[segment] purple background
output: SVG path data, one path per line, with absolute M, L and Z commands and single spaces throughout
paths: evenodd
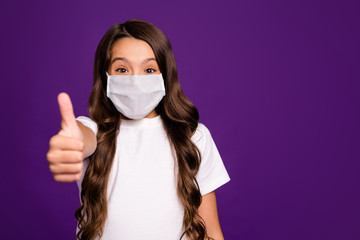
M 232 181 L 217 190 L 219 214 L 225 238 L 250 240 L 267 239 L 360 239 L 360 189 L 359 182 L 360 158 L 359 41 L 359 5 L 354 1 L 170 1 L 41 1 L 9 1 L 2 1 L 0 7 L 1 101 L 1 142 L 0 217 L 1 239 L 74 239 L 76 223 L 73 212 L 79 207 L 78 189 L 75 183 L 67 184 L 54 182 L 45 157 L 49 140 L 60 128 L 60 116 L 55 96 L 60 92 L 66 91 L 72 99 L 76 115 L 86 115 L 86 107 L 92 83 L 93 56 L 98 42 L 111 25 L 132 18 L 140 18 L 151 22 L 164 31 L 171 41 L 178 66 L 180 81 L 186 95 L 199 108 L 200 120 L 210 129 Z

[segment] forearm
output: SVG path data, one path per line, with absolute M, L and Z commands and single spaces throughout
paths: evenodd
M 208 237 L 209 237 L 215 240 L 222 240 L 224 239 L 222 231 L 220 225 L 218 215 L 216 200 L 215 192 L 214 191 L 212 192 L 207 194 L 202 197 L 202 202 L 198 210 L 199 215 L 201 216 L 205 223 L 206 228 Z
M 84 149 L 83 154 L 84 152 L 84 158 L 85 158 L 93 154 L 96 149 L 97 144 L 97 140 L 95 135 L 93 131 L 89 128 L 83 125 L 81 122 L 77 121 L 77 123 L 83 135 L 84 139 Z

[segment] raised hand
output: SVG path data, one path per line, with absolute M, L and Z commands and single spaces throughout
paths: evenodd
M 49 150 L 47 154 L 47 158 L 50 170 L 53 174 L 54 179 L 59 182 L 72 182 L 80 179 L 82 173 L 84 154 L 84 139 L 83 134 L 76 122 L 70 97 L 65 93 L 60 93 L 58 96 L 58 100 L 61 116 L 61 129 L 58 134 L 57 134 L 50 139 L 49 146 Z

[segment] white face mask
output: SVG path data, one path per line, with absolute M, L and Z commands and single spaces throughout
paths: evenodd
M 109 75 L 106 72 L 107 78 L 107 96 L 113 103 L 117 110 L 130 119 L 142 119 L 152 111 L 159 103 L 165 95 L 165 90 L 164 81 L 161 74 L 139 75 Z

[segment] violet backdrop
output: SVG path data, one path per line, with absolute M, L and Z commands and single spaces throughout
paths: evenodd
M 164 31 L 171 41 L 177 62 L 180 81 L 185 94 L 199 109 L 200 119 L 210 130 L 232 180 L 217 190 L 218 206 L 221 224 L 226 239 L 258 240 L 263 239 L 287 240 L 292 239 L 360 239 L 360 188 L 359 184 L 360 156 L 359 41 L 359 1 L 267 1 L 263 0 L 247 1 L 119 1 L 5 1 L 0 2 L 1 104 L 1 145 L 2 151 L 0 217 L 1 239 L 74 239 L 76 224 L 74 212 L 79 206 L 78 190 L 76 184 L 57 183 L 53 179 L 46 160 L 49 139 L 60 129 L 60 117 L 56 97 L 62 91 L 69 93 L 77 116 L 87 114 L 87 103 L 92 83 L 92 68 L 95 49 L 102 36 L 111 25 L 132 18 L 138 18 L 151 22 Z

